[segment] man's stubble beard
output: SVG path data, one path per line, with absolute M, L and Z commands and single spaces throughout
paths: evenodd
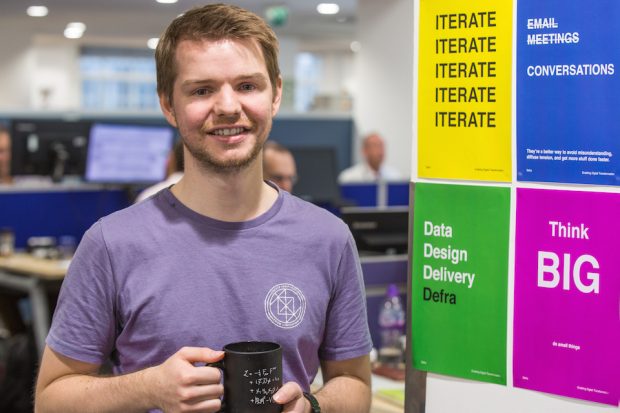
M 208 151 L 193 146 L 187 143 L 186 139 L 183 139 L 184 144 L 192 156 L 197 162 L 198 166 L 207 171 L 222 174 L 234 174 L 246 168 L 256 160 L 262 149 L 263 143 L 257 140 L 248 155 L 240 159 L 224 160 L 219 160 L 211 155 Z

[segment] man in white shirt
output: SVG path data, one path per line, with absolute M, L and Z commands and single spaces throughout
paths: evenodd
M 384 164 L 385 150 L 385 144 L 383 139 L 378 133 L 370 133 L 362 140 L 362 153 L 364 160 L 361 162 L 342 171 L 337 179 L 340 184 L 353 183 L 361 183 L 366 182 L 368 183 L 380 181 L 396 181 L 404 179 L 398 170 L 388 165 Z

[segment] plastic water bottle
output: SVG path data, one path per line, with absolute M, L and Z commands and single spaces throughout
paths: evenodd
M 403 361 L 403 350 L 402 339 L 405 333 L 405 312 L 399 295 L 399 291 L 397 285 L 391 284 L 386 291 L 386 295 L 380 310 L 379 319 L 379 323 L 381 331 L 381 346 L 379 350 L 379 361 L 383 364 L 392 365 L 396 366 Z

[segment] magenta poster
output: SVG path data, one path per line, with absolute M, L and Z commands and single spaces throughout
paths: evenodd
M 620 193 L 610 193 L 519 188 L 517 192 L 515 272 L 513 373 L 513 386 L 611 405 L 618 406 L 620 386 Z

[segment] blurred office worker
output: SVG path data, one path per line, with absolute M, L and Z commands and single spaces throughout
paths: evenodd
M 398 170 L 384 163 L 385 153 L 385 143 L 382 137 L 375 132 L 365 136 L 362 142 L 362 149 L 363 161 L 344 170 L 339 175 L 338 180 L 340 184 L 352 183 L 375 182 L 380 180 L 385 181 L 395 181 L 402 180 L 403 177 Z
M 180 181 L 183 176 L 184 165 L 183 156 L 184 147 L 181 139 L 176 141 L 176 142 L 168 157 L 166 165 L 166 179 L 151 186 L 146 188 L 142 191 L 139 194 L 135 201 L 137 203 L 142 201 L 154 195 L 163 189 L 168 188 Z
M 223 346 L 231 342 L 264 340 L 280 343 L 283 350 L 283 385 L 272 397 L 288 413 L 368 413 L 370 406 L 370 351 L 372 347 L 366 312 L 363 279 L 355 244 L 347 226 L 333 214 L 276 188 L 263 179 L 262 150 L 281 102 L 282 84 L 278 62 L 278 42 L 272 29 L 256 14 L 232 5 L 212 4 L 195 8 L 175 18 L 163 34 L 156 51 L 157 88 L 164 117 L 179 131 L 184 144 L 184 176 L 178 183 L 137 204 L 101 219 L 86 232 L 74 257 L 62 287 L 41 363 L 36 392 L 36 412 L 127 412 L 157 410 L 168 412 L 218 412 L 223 392 L 220 369 L 203 364 L 221 360 Z M 307 393 L 320 365 L 324 384 L 314 395 Z M 111 360 L 114 376 L 97 376 L 102 363 Z
M 263 171 L 265 179 L 274 182 L 280 188 L 290 193 L 292 192 L 293 187 L 297 180 L 297 175 L 295 159 L 290 151 L 285 147 L 274 141 L 267 140 L 263 148 Z
M 2 125 L 0 125 L 0 184 L 8 184 L 12 183 L 11 170 L 11 139 L 10 134 L 8 129 Z

